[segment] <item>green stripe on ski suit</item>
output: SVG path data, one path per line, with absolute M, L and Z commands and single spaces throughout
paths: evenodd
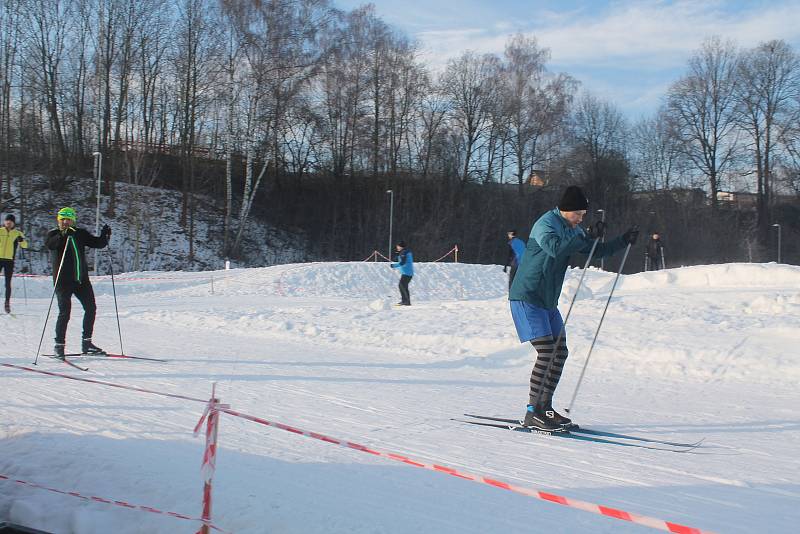
M 74 241 L 73 236 L 68 236 L 68 242 L 72 243 L 75 259 L 76 271 L 76 275 L 75 280 L 80 282 L 80 261 L 77 247 Z

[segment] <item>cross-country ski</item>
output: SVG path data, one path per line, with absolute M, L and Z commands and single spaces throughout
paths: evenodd
M 43 356 L 62 363 L 75 369 L 82 371 L 86 371 L 90 370 L 87 367 L 83 367 L 59 355 L 51 354 L 40 354 Z
M 683 445 L 678 446 L 668 447 L 664 443 L 662 446 L 609 439 L 590 435 L 586 435 L 566 430 L 540 430 L 534 427 L 522 425 L 522 422 L 510 423 L 494 423 L 481 421 L 454 419 L 456 421 L 472 425 L 504 429 L 520 432 L 528 433 L 556 438 L 570 439 L 601 444 L 612 445 L 670 452 L 685 453 L 696 449 L 700 444 L 687 446 Z
M 644 442 L 657 443 L 679 447 L 696 447 L 702 444 L 704 439 L 691 443 L 686 443 L 663 440 L 613 432 L 580 427 L 569 426 L 564 429 L 572 433 L 579 433 L 611 438 L 640 441 Z M 464 416 L 484 420 L 505 423 L 511 425 L 523 425 L 523 420 L 515 419 L 502 418 L 471 414 L 463 414 Z

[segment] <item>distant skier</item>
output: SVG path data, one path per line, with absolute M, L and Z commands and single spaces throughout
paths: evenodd
M 588 200 L 578 186 L 568 186 L 557 207 L 541 216 L 533 226 L 520 267 L 512 285 L 509 298 L 512 316 L 521 343 L 530 342 L 538 353 L 530 378 L 529 400 L 524 421 L 525 426 L 547 431 L 556 431 L 571 423 L 570 419 L 559 414 L 553 409 L 552 400 L 568 355 L 565 332 L 557 349 L 554 345 L 563 327 L 563 320 L 558 309 L 558 302 L 570 256 L 575 253 L 590 254 L 594 240 L 603 236 L 604 224 L 600 222 L 586 233 L 579 225 L 588 209 Z M 620 236 L 605 243 L 597 242 L 595 257 L 607 257 L 635 242 L 639 231 L 633 227 Z M 550 370 L 546 378 L 544 375 L 549 365 Z
M 58 227 L 47 234 L 46 245 L 51 252 L 52 270 L 59 310 L 56 326 L 54 354 L 59 359 L 65 359 L 65 340 L 67 327 L 71 312 L 71 297 L 75 295 L 84 308 L 82 347 L 82 352 L 86 354 L 104 354 L 104 351 L 92 343 L 92 338 L 96 312 L 96 304 L 93 289 L 89 279 L 85 254 L 85 247 L 96 248 L 106 248 L 112 232 L 108 225 L 104 225 L 99 236 L 95 236 L 83 228 L 75 228 L 76 214 L 74 208 L 66 207 L 59 210 L 57 217 Z
M 648 242 L 645 250 L 646 258 L 646 270 L 658 270 L 665 268 L 664 247 L 658 232 L 654 232 Z
M 524 241 L 517 237 L 517 233 L 516 230 L 511 230 L 507 232 L 508 244 L 508 255 L 504 266 L 503 273 L 507 272 L 510 265 L 509 281 L 508 284 L 510 289 L 519 266 L 522 260 L 526 245 Z
M 5 218 L 3 227 L 0 230 L 0 271 L 3 271 L 5 276 L 5 302 L 4 307 L 6 313 L 10 313 L 11 280 L 13 275 L 15 255 L 18 247 L 25 249 L 29 247 L 22 232 L 16 228 L 16 217 L 12 214 L 7 214 Z
M 399 268 L 401 275 L 399 285 L 399 289 L 401 296 L 401 301 L 397 305 L 410 306 L 411 304 L 409 286 L 414 274 L 413 259 L 413 252 L 407 247 L 405 242 L 401 240 L 396 245 L 397 258 L 398 262 L 390 264 L 392 268 Z

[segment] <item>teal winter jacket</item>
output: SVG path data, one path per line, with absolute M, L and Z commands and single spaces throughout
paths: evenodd
M 398 253 L 398 262 L 392 263 L 391 266 L 393 268 L 399 268 L 402 275 L 410 276 L 414 276 L 413 253 L 407 248 Z
M 572 228 L 557 208 L 547 212 L 538 219 L 532 228 L 523 259 L 512 284 L 509 295 L 509 300 L 520 300 L 545 309 L 556 309 L 570 257 L 574 253 L 589 254 L 594 241 L 587 236 L 581 227 Z M 621 236 L 606 243 L 597 243 L 594 258 L 607 257 L 624 248 L 626 244 Z

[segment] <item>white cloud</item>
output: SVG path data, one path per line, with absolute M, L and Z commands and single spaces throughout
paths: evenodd
M 658 2 L 621 4 L 604 18 L 594 21 L 579 21 L 569 25 L 545 28 L 535 32 L 544 44 L 552 48 L 554 61 L 566 64 L 577 63 L 614 61 L 622 59 L 634 62 L 636 67 L 671 67 L 683 63 L 690 52 L 697 49 L 704 39 L 713 35 L 729 38 L 744 46 L 753 46 L 760 41 L 778 38 L 796 42 L 800 36 L 797 23 L 800 19 L 800 4 L 774 5 L 744 12 L 725 11 L 720 3 L 684 2 L 669 4 Z
M 602 14 L 589 14 L 583 11 L 522 13 L 516 21 L 487 21 L 486 26 L 419 32 L 416 36 L 435 68 L 443 66 L 447 60 L 468 49 L 480 52 L 501 52 L 509 35 L 518 31 L 535 35 L 541 44 L 551 48 L 553 63 L 566 67 L 573 65 L 607 66 L 617 68 L 655 70 L 679 67 L 684 64 L 689 54 L 708 37 L 714 35 L 732 39 L 742 46 L 754 46 L 760 41 L 779 38 L 795 43 L 800 42 L 800 2 L 765 5 L 744 11 L 727 10 L 722 2 L 681 1 L 672 3 L 654 0 L 647 2 L 621 2 L 613 4 Z

